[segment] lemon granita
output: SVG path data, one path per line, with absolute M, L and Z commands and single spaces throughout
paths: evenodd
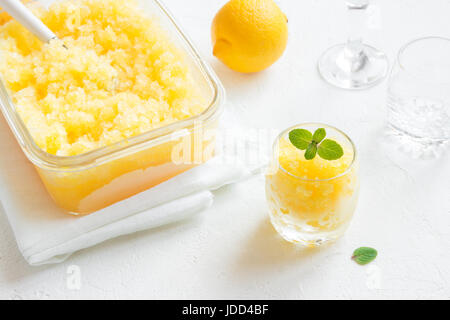
M 342 145 L 343 155 L 335 160 L 327 160 L 317 156 L 309 160 L 305 159 L 306 152 L 298 149 L 289 141 L 286 131 L 281 135 L 275 145 L 273 164 L 274 170 L 266 176 L 266 194 L 270 210 L 272 224 L 285 239 L 307 245 L 317 245 L 336 238 L 343 234 L 350 221 L 356 206 L 359 186 L 355 149 L 350 140 L 342 133 L 336 129 L 324 126 L 328 135 Z M 311 125 L 302 125 L 301 128 L 314 129 L 318 126 L 311 123 Z
M 56 204 L 66 212 L 76 214 L 88 214 L 135 195 L 139 199 L 116 204 L 113 214 L 124 216 L 147 209 L 157 199 L 137 194 L 163 182 L 209 159 L 214 155 L 215 133 L 223 106 L 223 89 L 219 81 L 202 60 L 181 30 L 157 1 L 139 0 L 97 0 L 57 1 L 49 0 L 53 3 L 46 9 L 33 2 L 32 10 L 60 39 L 44 44 L 13 20 L 4 19 L 0 27 L 0 62 L 1 86 L 0 107 L 27 157 L 34 165 L 46 188 Z
M 188 67 L 181 52 L 175 47 L 157 21 L 143 14 L 134 1 L 124 0 L 81 0 L 56 2 L 46 10 L 33 5 L 34 12 L 49 28 L 55 32 L 68 49 L 55 39 L 45 45 L 15 21 L 9 21 L 0 27 L 0 72 L 17 110 L 38 146 L 51 154 L 62 156 L 78 155 L 201 113 L 206 107 L 191 77 Z

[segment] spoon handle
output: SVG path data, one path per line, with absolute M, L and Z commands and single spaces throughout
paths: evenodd
M 0 7 L 11 15 L 17 21 L 31 32 L 43 42 L 47 42 L 52 39 L 58 37 L 40 20 L 19 0 L 0 0 Z

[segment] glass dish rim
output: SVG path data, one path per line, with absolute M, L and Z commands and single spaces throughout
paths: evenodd
M 186 47 L 183 49 L 195 63 L 200 72 L 208 83 L 208 86 L 214 90 L 211 100 L 208 104 L 207 108 L 200 114 L 178 121 L 169 124 L 117 142 L 110 145 L 104 146 L 79 155 L 69 156 L 59 156 L 48 153 L 37 145 L 16 109 L 6 88 L 3 81 L 0 76 L 0 108 L 5 118 L 17 141 L 29 160 L 35 165 L 42 169 L 58 171 L 80 171 L 121 157 L 126 153 L 134 151 L 135 152 L 142 150 L 152 144 L 156 145 L 175 132 L 187 129 L 196 122 L 201 121 L 207 121 L 220 115 L 225 97 L 224 89 L 218 78 L 200 55 L 190 39 L 177 22 L 171 13 L 160 0 L 152 0 L 161 12 L 161 16 L 167 18 L 175 30 L 175 34 L 179 36 Z
M 357 151 L 356 146 L 353 141 L 346 133 L 339 129 L 333 126 L 324 123 L 316 122 L 306 122 L 294 125 L 283 130 L 276 138 L 272 148 L 272 153 L 275 154 L 277 147 L 278 143 L 283 136 L 289 131 L 297 128 L 301 128 L 305 126 L 314 126 L 326 128 L 330 128 L 336 131 L 349 141 L 352 147 L 353 151 L 353 156 L 352 161 L 345 171 L 335 176 L 329 178 L 323 179 L 312 179 L 300 177 L 293 174 L 284 168 L 279 162 L 278 156 L 276 160 L 278 169 L 290 176 L 298 180 L 309 182 L 324 182 L 333 180 L 344 176 L 350 172 L 356 162 L 357 158 Z
M 418 74 L 417 74 L 404 66 L 403 62 L 402 57 L 405 53 L 405 52 L 409 47 L 415 43 L 420 42 L 426 40 L 443 40 L 449 43 L 450 43 L 450 38 L 443 36 L 425 36 L 423 37 L 415 38 L 409 41 L 403 45 L 402 46 L 399 50 L 396 57 L 396 61 L 400 69 L 407 74 L 416 78 L 420 81 L 423 82 L 428 82 L 436 84 L 443 85 L 450 84 L 450 81 L 440 81 L 428 80 L 430 79 L 424 80 L 424 78 Z

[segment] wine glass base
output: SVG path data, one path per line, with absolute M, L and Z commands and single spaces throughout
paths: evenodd
M 370 46 L 363 44 L 363 56 L 356 61 L 349 58 L 349 54 L 346 44 L 339 44 L 328 49 L 320 58 L 318 64 L 318 69 L 320 74 L 324 80 L 333 85 L 340 88 L 353 90 L 364 89 L 371 87 L 381 82 L 387 76 L 389 65 L 386 55 L 380 51 Z

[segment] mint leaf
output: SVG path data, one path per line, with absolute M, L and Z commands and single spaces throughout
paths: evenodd
M 311 160 L 316 156 L 317 150 L 317 144 L 315 144 L 314 142 L 309 144 L 305 152 L 305 154 L 304 156 L 306 160 Z
M 318 153 L 320 157 L 326 160 L 336 160 L 342 157 L 344 153 L 342 148 L 336 141 L 328 139 L 324 139 L 318 148 Z
M 374 249 L 369 247 L 361 247 L 357 249 L 353 252 L 353 254 L 352 259 L 356 262 L 361 265 L 364 265 L 369 263 L 375 259 L 377 255 L 377 250 Z
M 312 140 L 312 133 L 309 131 L 305 129 L 294 129 L 289 132 L 289 139 L 292 144 L 297 148 L 301 150 L 305 150 L 311 142 Z
M 301 150 L 306 150 L 304 155 L 306 160 L 312 160 L 316 155 L 318 153 L 320 157 L 326 160 L 335 160 L 340 158 L 343 156 L 344 152 L 342 148 L 336 141 L 328 139 L 323 140 L 326 135 L 326 130 L 323 128 L 317 128 L 313 134 L 309 131 L 305 129 L 294 129 L 289 132 L 289 139 L 292 144 L 297 148 Z
M 312 140 L 318 144 L 325 138 L 326 134 L 326 132 L 324 128 L 318 128 L 314 133 L 312 139 Z

